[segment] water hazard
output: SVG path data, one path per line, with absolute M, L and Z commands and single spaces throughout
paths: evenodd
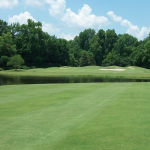
M 47 84 L 54 83 L 52 84 L 57 83 L 86 83 L 103 82 L 150 82 L 150 79 L 131 79 L 119 77 L 114 78 L 106 76 L 104 77 L 85 76 L 81 76 L 59 77 L 45 77 L 29 76 L 16 76 L 0 75 L 0 85 L 8 85 L 25 84 L 44 84 L 49 83 Z

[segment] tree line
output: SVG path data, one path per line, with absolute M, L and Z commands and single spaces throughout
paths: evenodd
M 117 65 L 118 66 L 127 66 L 132 65 L 146 68 L 150 68 L 150 35 L 146 38 L 140 41 L 136 38 L 126 33 L 124 34 L 116 34 L 114 28 L 113 30 L 109 29 L 105 31 L 101 29 L 97 32 L 93 29 L 86 29 L 80 33 L 72 40 L 68 41 L 64 39 L 49 35 L 48 33 L 42 31 L 42 22 L 35 22 L 29 18 L 25 24 L 14 23 L 10 25 L 6 22 L 0 19 L 0 67 L 7 68 L 8 62 L 12 56 L 19 55 L 24 59 L 25 65 L 30 67 L 33 66 L 39 67 L 46 66 L 48 67 L 53 66 L 71 66 L 75 67 L 92 65 L 107 66 Z

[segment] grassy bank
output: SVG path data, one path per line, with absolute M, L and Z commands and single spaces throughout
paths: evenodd
M 0 75 L 6 75 L 31 76 L 51 76 L 49 77 L 57 76 L 55 77 L 64 76 L 98 76 L 102 77 L 105 76 L 116 77 L 133 78 L 140 78 L 138 79 L 145 78 L 150 79 L 150 70 L 138 67 L 132 66 L 134 67 L 116 67 L 118 66 L 105 67 L 107 69 L 111 69 L 113 68 L 117 69 L 122 68 L 120 69 L 125 69 L 125 71 L 120 71 L 98 70 L 103 68 L 105 68 L 104 67 L 94 66 L 88 66 L 86 67 L 53 67 L 44 69 L 42 68 L 34 69 L 30 69 L 26 70 L 20 69 L 17 71 L 14 70 L 0 71 Z
M 150 141 L 149 136 L 150 128 L 150 116 L 149 112 L 150 108 L 150 83 L 102 83 L 100 84 L 92 83 L 90 84 L 67 84 L 23 85 L 0 86 L 0 149 L 5 150 L 14 150 L 18 149 L 25 150 L 39 149 L 41 150 L 45 149 L 58 150 L 85 150 L 96 150 L 100 149 L 115 150 L 143 150 L 150 149 Z

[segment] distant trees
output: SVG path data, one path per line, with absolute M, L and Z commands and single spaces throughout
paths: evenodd
M 58 60 L 61 65 L 68 65 L 69 63 L 69 51 L 67 43 L 67 40 L 63 39 L 58 39 L 58 44 L 57 42 L 58 46 L 57 48 L 59 53 L 58 59 L 59 57 L 59 60 Z
M 0 67 L 6 67 L 8 62 L 12 57 L 16 55 L 20 55 L 25 61 L 25 65 L 41 67 L 46 65 L 47 66 L 53 66 L 68 65 L 76 67 L 78 66 L 97 65 L 109 66 L 110 65 L 116 65 L 121 66 L 134 65 L 147 68 L 150 68 L 150 35 L 143 40 L 139 41 L 134 37 L 128 34 L 121 34 L 117 35 L 114 30 L 109 29 L 105 31 L 101 29 L 96 33 L 95 29 L 88 28 L 78 34 L 73 40 L 67 41 L 68 40 L 58 38 L 42 31 L 42 22 L 35 22 L 29 18 L 26 23 L 21 25 L 17 22 L 10 25 L 6 22 L 0 19 Z
M 5 33 L 10 32 L 10 26 L 8 26 L 8 23 L 0 19 L 0 36 L 2 36 L 2 32 L 3 33 L 7 34 Z
M 90 29 L 86 29 L 82 32 L 80 32 L 79 37 L 79 44 L 80 48 L 85 50 L 88 51 L 89 49 L 89 43 L 92 38 L 95 34 L 95 30 L 93 29 L 92 29 L 88 28 Z
M 125 66 L 132 65 L 133 63 L 132 55 L 131 55 L 133 51 L 133 46 L 134 48 L 137 42 L 138 42 L 137 39 L 132 36 L 128 34 L 122 34 L 124 35 L 119 34 L 118 37 L 117 41 L 113 44 L 113 46 L 112 51 L 107 54 L 109 55 L 106 55 L 106 59 L 104 59 L 102 64 L 105 66 L 114 65 L 121 66 Z
M 116 34 L 114 29 L 112 30 L 108 29 L 105 34 L 105 59 L 106 57 L 107 56 L 109 52 L 111 52 L 114 47 L 114 44 L 117 42 L 118 38 L 117 34 Z
M 98 43 L 100 43 L 100 38 L 96 35 L 94 36 L 93 37 L 90 41 L 90 45 L 89 52 L 93 53 L 94 57 L 95 60 L 97 65 L 101 65 L 101 64 L 103 57 L 102 46 Z
M 79 66 L 78 62 L 75 58 L 73 54 L 70 54 L 70 61 L 69 65 L 73 67 L 78 67 Z
M 15 54 L 16 52 L 16 46 L 14 43 L 13 45 L 12 34 L 9 32 L 5 33 L 2 33 L 2 36 L 0 36 L 0 56 L 8 56 L 9 57 Z
M 80 65 L 81 67 L 86 66 L 88 66 L 88 56 L 86 51 L 84 51 L 81 56 L 80 61 Z

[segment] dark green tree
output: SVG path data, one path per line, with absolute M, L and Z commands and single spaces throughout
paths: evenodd
M 95 30 L 93 29 L 86 29 L 82 32 L 80 32 L 79 37 L 79 45 L 81 49 L 88 51 L 89 49 L 89 44 L 90 46 L 89 42 L 95 34 Z
M 78 67 L 78 65 L 79 65 L 77 60 L 75 58 L 73 54 L 70 54 L 70 64 L 69 62 L 70 66 L 74 67 Z
M 38 56 L 34 58 L 34 64 L 39 67 L 42 63 L 42 57 Z
M 145 68 L 150 68 L 150 40 L 145 44 L 145 48 L 143 60 L 142 60 Z
M 90 65 L 89 64 L 88 56 L 86 51 L 84 51 L 81 56 L 80 61 L 80 67 L 86 66 Z
M 101 60 L 103 61 L 105 54 L 105 31 L 102 29 L 100 29 L 96 35 L 99 37 L 99 45 L 100 45 L 102 49 L 102 53 Z
M 114 47 L 114 45 L 117 41 L 118 37 L 117 38 L 117 34 L 116 34 L 114 29 L 112 30 L 108 29 L 105 34 L 105 55 L 104 55 L 106 59 L 106 55 L 107 56 L 109 52 L 111 52 Z
M 69 47 L 69 52 L 71 55 L 72 53 L 76 61 L 77 59 L 78 63 L 79 65 L 79 60 L 81 56 L 81 55 L 84 50 L 80 48 L 80 46 L 74 42 L 74 39 L 73 41 L 69 41 L 69 45 L 68 43 Z
M 109 52 L 109 53 L 106 58 L 106 59 L 103 60 L 102 65 L 103 66 L 108 66 L 119 65 L 120 61 L 120 57 L 118 55 L 111 52 Z
M 9 31 L 8 33 L 4 34 L 6 33 L 2 33 L 2 36 L 0 36 L 0 56 L 8 56 L 9 57 L 15 54 L 16 52 L 16 45 L 13 44 L 12 35 Z
M 67 42 L 67 40 L 63 39 L 58 39 L 58 44 L 59 58 L 59 63 L 63 66 L 64 65 L 68 65 L 69 63 L 69 50 Z
M 96 63 L 95 58 L 93 53 L 89 52 L 88 53 L 88 65 L 94 65 L 95 67 Z
M 2 67 L 6 67 L 7 65 L 7 61 L 8 63 L 9 57 L 7 56 L 1 56 L 0 59 L 0 66 Z
M 58 43 L 58 39 L 54 36 L 49 36 L 47 40 L 46 41 L 46 48 L 47 54 L 49 61 L 47 62 L 51 63 L 55 63 L 55 64 L 59 63 L 59 54 Z
M 97 65 L 101 65 L 103 57 L 102 48 L 100 44 L 99 45 L 100 39 L 96 34 L 95 37 L 94 35 L 90 42 L 90 45 L 89 52 L 92 52 L 94 54 L 94 58 L 96 62 Z
M 0 19 L 0 36 L 2 36 L 2 32 L 3 33 L 7 34 L 5 33 L 10 32 L 10 27 L 7 22 L 4 21 Z

